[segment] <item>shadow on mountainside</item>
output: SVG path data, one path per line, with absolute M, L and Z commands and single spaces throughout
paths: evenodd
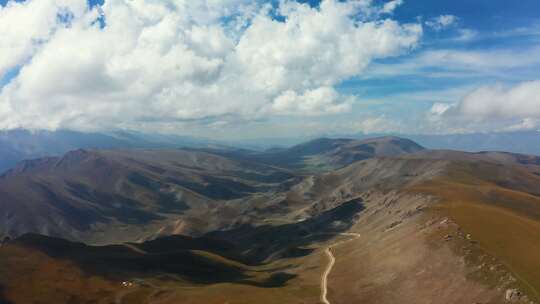
M 14 304 L 14 303 L 10 301 L 5 298 L 4 289 L 4 288 L 1 284 L 0 287 L 0 304 Z
M 354 223 L 354 219 L 364 208 L 361 199 L 353 199 L 333 209 L 324 212 L 319 215 L 300 222 L 276 226 L 266 225 L 255 227 L 248 225 L 244 225 L 234 229 L 225 231 L 216 231 L 205 235 L 212 238 L 225 240 L 236 245 L 238 250 L 244 254 L 245 262 L 253 265 L 264 263 L 265 261 L 291 257 L 298 257 L 310 254 L 314 249 L 308 248 L 304 248 L 310 245 L 328 240 L 332 238 L 337 234 L 348 230 Z
M 306 246 L 333 238 L 338 233 L 348 230 L 353 223 L 356 215 L 364 209 L 361 199 L 349 201 L 333 209 L 301 222 L 277 226 L 242 226 L 232 230 L 215 232 L 199 238 L 176 235 L 157 239 L 140 244 L 129 244 L 102 246 L 90 246 L 61 239 L 33 234 L 26 234 L 10 242 L 9 246 L 16 246 L 42 252 L 53 258 L 72 262 L 86 274 L 100 276 L 110 280 L 122 281 L 134 278 L 151 278 L 167 276 L 173 279 L 184 280 L 195 284 L 236 283 L 264 287 L 281 287 L 296 275 L 285 272 L 288 268 L 253 271 L 248 268 L 282 258 L 305 256 L 314 250 Z
M 71 242 L 61 239 L 32 234 L 27 234 L 15 240 L 12 245 L 40 251 L 55 259 L 68 260 L 72 262 L 88 275 L 98 275 L 108 279 L 121 281 L 135 277 L 146 278 L 161 275 L 175 276 L 193 283 L 206 284 L 224 282 L 247 282 L 251 278 L 243 269 L 230 263 L 224 263 L 218 258 L 199 254 L 196 250 L 203 251 L 214 246 L 213 241 L 206 239 L 190 244 L 193 239 L 189 238 L 175 238 L 166 245 L 144 254 L 144 249 L 140 252 L 134 250 L 128 246 L 122 245 L 100 246 L 88 246 L 84 244 Z M 223 246 L 222 241 L 216 245 Z M 222 250 L 219 246 L 218 251 Z

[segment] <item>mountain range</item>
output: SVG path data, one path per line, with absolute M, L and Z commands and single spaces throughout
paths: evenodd
M 318 139 L 292 147 L 261 151 L 223 147 L 79 149 L 62 155 L 21 162 L 0 177 L 0 236 L 5 240 L 0 248 L 0 303 L 376 303 L 540 303 L 540 157 L 506 152 L 467 152 L 427 149 L 411 140 L 397 137 L 379 137 L 367 139 Z
M 0 132 L 0 173 L 16 166 L 19 161 L 44 157 L 59 156 L 76 149 L 120 149 L 149 148 L 213 148 L 246 149 L 246 154 L 254 150 L 259 152 L 263 151 L 274 152 L 278 150 L 285 150 L 298 144 L 300 150 L 306 138 L 271 138 L 247 140 L 228 140 L 204 139 L 187 136 L 153 134 L 123 131 L 104 133 L 92 133 L 63 130 L 53 131 L 16 129 Z M 517 153 L 540 155 L 540 131 L 516 131 L 514 132 L 504 132 L 436 135 L 398 135 L 412 140 L 429 149 L 448 149 L 472 152 L 489 151 L 505 151 Z M 388 136 L 388 134 L 353 134 L 345 137 L 355 138 L 360 140 Z

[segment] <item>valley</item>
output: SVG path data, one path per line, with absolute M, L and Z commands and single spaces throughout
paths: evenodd
M 23 162 L 0 177 L 0 192 L 3 198 L 0 214 L 0 233 L 6 240 L 0 248 L 0 303 L 332 303 L 540 303 L 540 250 L 540 157 L 497 152 L 477 153 L 425 149 L 407 140 L 391 137 L 361 141 L 323 139 L 273 153 L 242 150 L 175 149 L 79 150 L 56 157 Z
M 0 0 L 0 304 L 540 304 L 540 0 L 475 0 L 250 0 Z

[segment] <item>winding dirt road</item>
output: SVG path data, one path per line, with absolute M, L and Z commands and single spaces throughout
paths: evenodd
M 145 254 L 149 254 L 147 252 L 139 248 L 132 244 L 128 243 L 125 243 L 121 245 L 125 247 L 126 247 L 131 250 L 140 254 L 147 255 Z
M 353 238 L 335 243 L 325 248 L 325 253 L 329 260 L 329 262 L 326 268 L 321 277 L 321 294 L 320 299 L 321 303 L 327 304 L 331 304 L 327 297 L 328 290 L 327 287 L 328 277 L 332 270 L 335 263 L 335 258 L 332 252 L 332 248 L 333 248 L 356 239 L 360 237 L 360 234 L 354 233 L 342 233 L 338 235 L 349 236 L 353 237 Z

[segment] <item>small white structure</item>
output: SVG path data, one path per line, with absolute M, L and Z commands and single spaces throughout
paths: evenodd
M 122 284 L 123 287 L 132 287 L 133 285 L 133 283 L 128 281 L 123 281 Z

